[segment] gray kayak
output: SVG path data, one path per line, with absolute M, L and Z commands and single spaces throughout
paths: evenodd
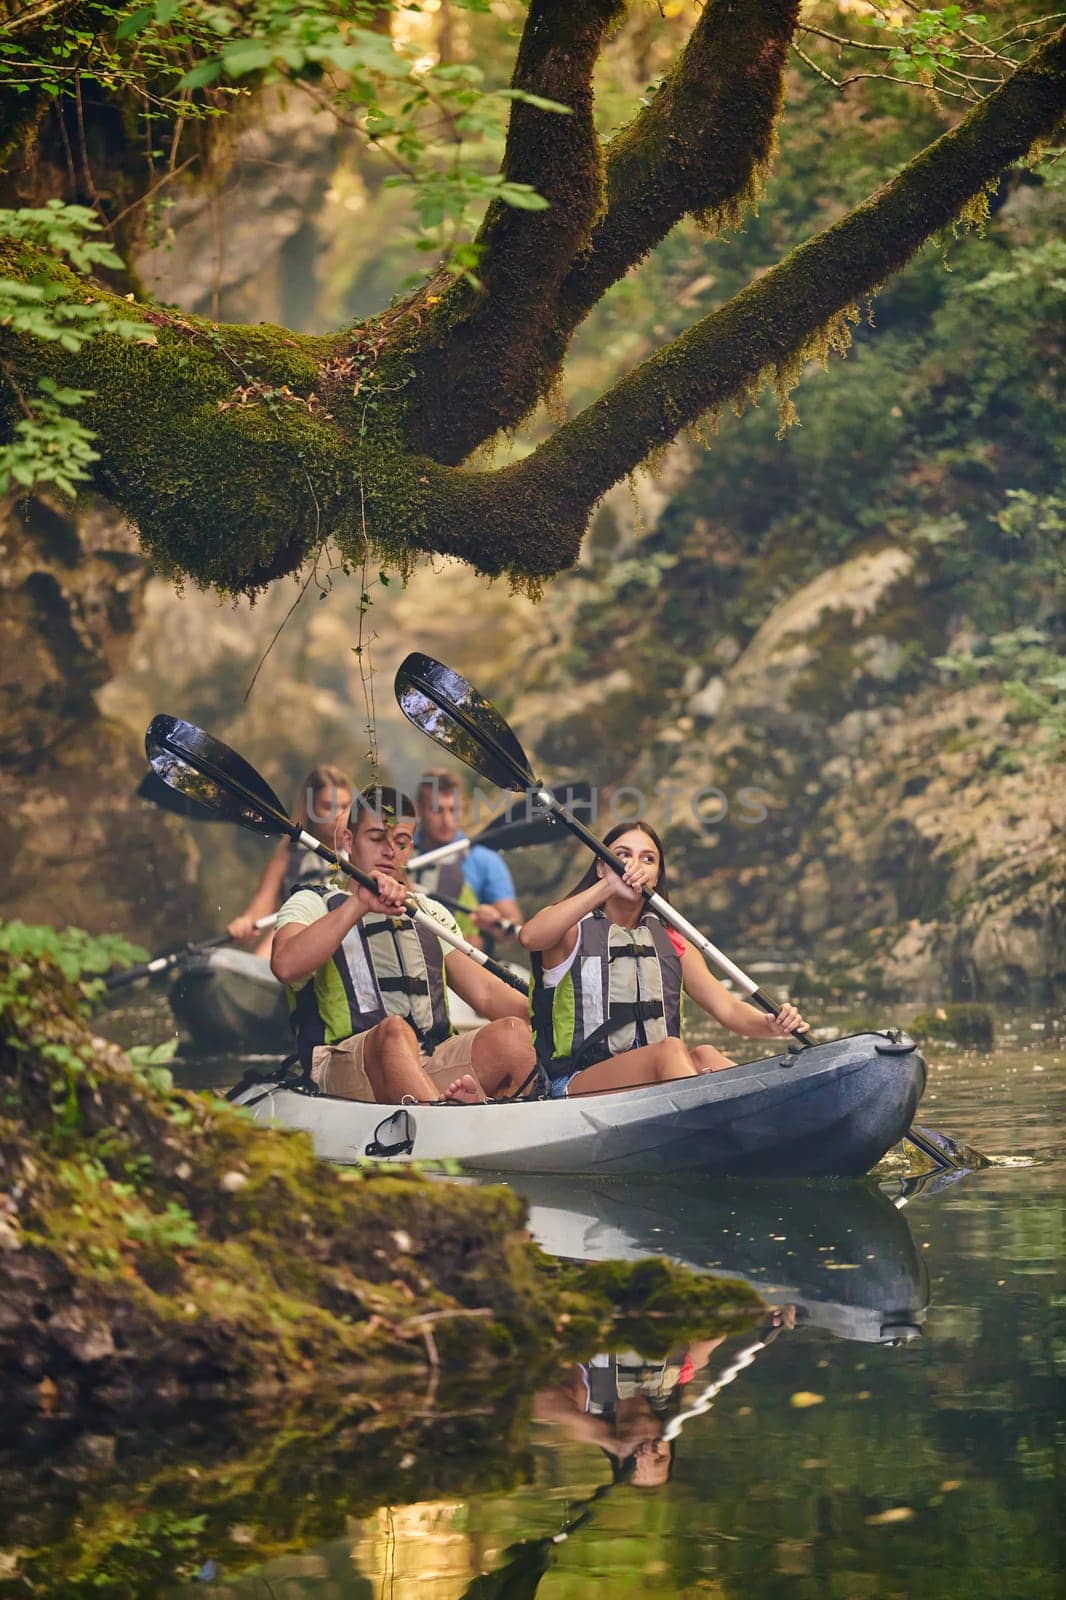
M 207 1054 L 247 1054 L 283 1056 L 291 1052 L 292 1041 L 284 990 L 272 974 L 268 960 L 247 951 L 224 947 L 196 954 L 183 964 L 170 984 L 168 996 L 171 1010 L 180 1029 L 193 1050 Z
M 192 1051 L 214 1055 L 230 1054 L 284 1057 L 292 1052 L 293 1044 L 284 990 L 272 973 L 268 959 L 243 950 L 223 947 L 189 956 L 172 980 L 168 996 L 172 1014 Z M 454 1028 L 461 1031 L 482 1025 L 484 1020 L 456 994 L 449 992 L 449 1010 Z M 528 970 L 512 966 L 517 975 L 528 981 Z
M 397 1106 L 337 1099 L 264 1078 L 244 1081 L 232 1097 L 257 1119 L 308 1132 L 319 1156 L 344 1165 L 375 1158 L 402 1161 L 456 1160 L 469 1170 L 503 1173 L 586 1174 L 662 1174 L 688 1170 L 717 1175 L 764 1176 L 861 1176 L 908 1130 L 925 1086 L 926 1062 L 907 1035 L 868 1032 L 691 1079 L 575 1099 L 505 1102 L 468 1106 L 445 1104 Z
M 899 1344 L 920 1337 L 929 1297 L 928 1276 L 905 1217 L 887 1195 L 871 1182 L 787 1182 L 727 1179 L 696 1185 L 673 1179 L 582 1179 L 528 1174 L 508 1180 L 529 1206 L 529 1228 L 537 1243 L 551 1255 L 577 1261 L 634 1261 L 658 1254 L 710 1275 L 743 1279 L 773 1305 L 796 1307 L 798 1325 L 818 1328 L 832 1336 L 865 1343 Z

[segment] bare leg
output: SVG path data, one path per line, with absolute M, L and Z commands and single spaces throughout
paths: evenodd
M 401 1017 L 389 1016 L 368 1032 L 364 1049 L 363 1062 L 376 1102 L 398 1104 L 407 1097 L 421 1103 L 431 1103 L 439 1098 L 438 1090 L 420 1065 L 418 1042 L 415 1033 Z
M 698 1075 L 698 1071 L 689 1052 L 680 1039 L 670 1038 L 655 1044 L 642 1047 L 611 1058 L 581 1071 L 568 1088 L 568 1097 L 641 1086 L 653 1083 L 671 1081 Z
M 736 1065 L 736 1063 L 712 1046 L 706 1045 L 692 1048 L 691 1057 L 697 1069 L 701 1074 L 723 1070 Z
M 471 1053 L 471 1066 L 487 1097 L 514 1095 L 533 1072 L 536 1060 L 529 1024 L 519 1018 L 502 1018 L 487 1024 L 476 1031 Z

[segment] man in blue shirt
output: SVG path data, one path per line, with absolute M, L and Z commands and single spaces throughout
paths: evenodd
M 457 917 L 464 932 L 492 936 L 499 933 L 502 922 L 521 923 L 512 875 L 498 852 L 474 843 L 467 851 L 410 874 L 423 893 L 438 894 L 465 907 Z M 416 852 L 428 852 L 466 837 L 459 824 L 463 793 L 460 779 L 447 769 L 434 769 L 424 774 L 415 793 L 418 825 L 415 841 Z

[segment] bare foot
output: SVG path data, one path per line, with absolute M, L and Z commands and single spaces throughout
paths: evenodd
M 473 1074 L 467 1073 L 455 1079 L 445 1092 L 444 1098 L 449 1101 L 464 1104 L 486 1103 L 486 1097 L 480 1084 Z

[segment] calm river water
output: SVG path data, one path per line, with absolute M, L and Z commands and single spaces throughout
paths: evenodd
M 0 1594 L 216 1596 L 216 1600 L 569 1600 L 590 1595 L 873 1600 L 894 1596 L 1048 1598 L 1063 1593 L 1057 1495 L 1064 1176 L 1061 1042 L 1028 1018 L 1001 1018 L 997 1050 L 981 1055 L 933 1045 L 923 1120 L 995 1157 L 995 1165 L 905 1200 L 900 1184 L 670 1185 L 528 1183 L 532 1228 L 550 1252 L 607 1259 L 661 1252 L 756 1282 L 778 1309 L 747 1334 L 694 1343 L 663 1362 L 643 1362 L 632 1352 L 594 1352 L 535 1393 L 498 1393 L 490 1373 L 453 1373 L 437 1387 L 381 1396 L 378 1420 L 323 1426 L 317 1445 L 287 1416 L 245 1455 L 202 1418 L 178 1434 L 116 1442 L 97 1422 L 86 1434 L 36 1439 L 20 1490 L 23 1513 L 50 1495 L 55 1541 L 70 1552 L 62 1584 L 36 1590 L 3 1581 L 6 1539 L 0 1538 Z

